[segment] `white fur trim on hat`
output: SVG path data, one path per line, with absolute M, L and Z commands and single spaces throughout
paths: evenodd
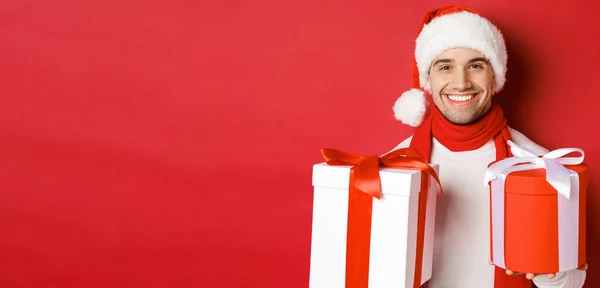
M 501 33 L 497 27 L 488 20 L 474 13 L 464 11 L 445 15 L 435 18 L 428 24 L 424 26 L 416 41 L 415 57 L 419 72 L 420 84 L 423 88 L 427 83 L 429 71 L 432 61 L 446 50 L 453 48 L 470 48 L 479 51 L 489 60 L 494 71 L 496 83 L 496 92 L 500 91 L 504 86 L 507 67 L 507 55 L 505 42 Z
M 396 101 L 393 108 L 395 117 L 397 120 L 401 121 L 405 124 L 415 127 L 421 125 L 427 110 L 429 104 L 426 99 L 423 90 L 413 88 L 403 93 Z

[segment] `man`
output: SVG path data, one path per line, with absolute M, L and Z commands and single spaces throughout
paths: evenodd
M 532 281 L 538 288 L 557 287 L 582 287 L 585 280 L 587 264 L 573 271 L 544 275 L 535 275 L 526 271 L 506 271 L 490 264 L 489 190 L 483 184 L 484 174 L 490 162 L 511 156 L 506 140 L 510 140 L 543 155 L 549 151 L 534 143 L 522 134 L 508 126 L 501 108 L 492 101 L 493 95 L 503 88 L 505 81 L 507 54 L 502 34 L 493 24 L 470 9 L 454 6 L 429 11 L 425 17 L 416 44 L 413 89 L 404 93 L 396 102 L 394 110 L 397 119 L 416 128 L 414 134 L 395 148 L 413 147 L 432 163 L 440 164 L 440 177 L 445 193 L 437 206 L 432 279 L 427 283 L 429 288 L 451 287 L 472 288 L 490 287 L 501 288 L 532 288 Z M 434 105 L 429 104 L 424 95 L 432 97 Z

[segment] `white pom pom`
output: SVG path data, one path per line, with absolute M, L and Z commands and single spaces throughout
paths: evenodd
M 415 127 L 419 126 L 423 122 L 426 111 L 429 103 L 426 100 L 425 95 L 423 91 L 419 89 L 413 88 L 403 93 L 396 101 L 393 108 L 394 112 L 395 118 L 405 124 Z

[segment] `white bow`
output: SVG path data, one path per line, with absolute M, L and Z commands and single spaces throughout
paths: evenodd
M 485 176 L 485 186 L 491 181 L 496 178 L 502 173 L 508 174 L 512 172 L 537 169 L 541 168 L 546 170 L 546 181 L 558 191 L 558 193 L 569 199 L 571 192 L 570 172 L 562 165 L 577 165 L 582 163 L 584 159 L 584 153 L 582 149 L 576 148 L 562 148 L 554 150 L 544 155 L 540 158 L 538 154 L 527 148 L 508 140 L 513 157 L 506 158 L 491 165 L 487 170 Z M 578 152 L 582 155 L 579 157 L 562 157 L 573 152 Z

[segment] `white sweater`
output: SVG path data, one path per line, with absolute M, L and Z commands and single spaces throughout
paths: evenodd
M 490 236 L 489 189 L 484 186 L 483 180 L 488 164 L 495 160 L 496 154 L 493 139 L 477 150 L 458 152 L 452 152 L 433 138 L 432 146 L 431 163 L 440 164 L 439 176 L 444 190 L 444 194 L 437 204 L 435 230 L 433 269 L 433 274 L 429 284 L 429 288 L 493 288 L 494 266 L 489 264 L 490 246 Z M 540 288 L 558 287 L 563 288 L 581 288 L 585 280 L 586 273 L 579 270 L 575 270 L 557 274 L 555 278 L 550 279 L 545 275 L 539 275 L 532 280 Z M 538 145 L 516 130 L 510 128 L 511 135 L 513 142 L 529 148 L 542 155 L 549 151 Z M 411 136 L 393 149 L 408 147 L 412 138 Z

